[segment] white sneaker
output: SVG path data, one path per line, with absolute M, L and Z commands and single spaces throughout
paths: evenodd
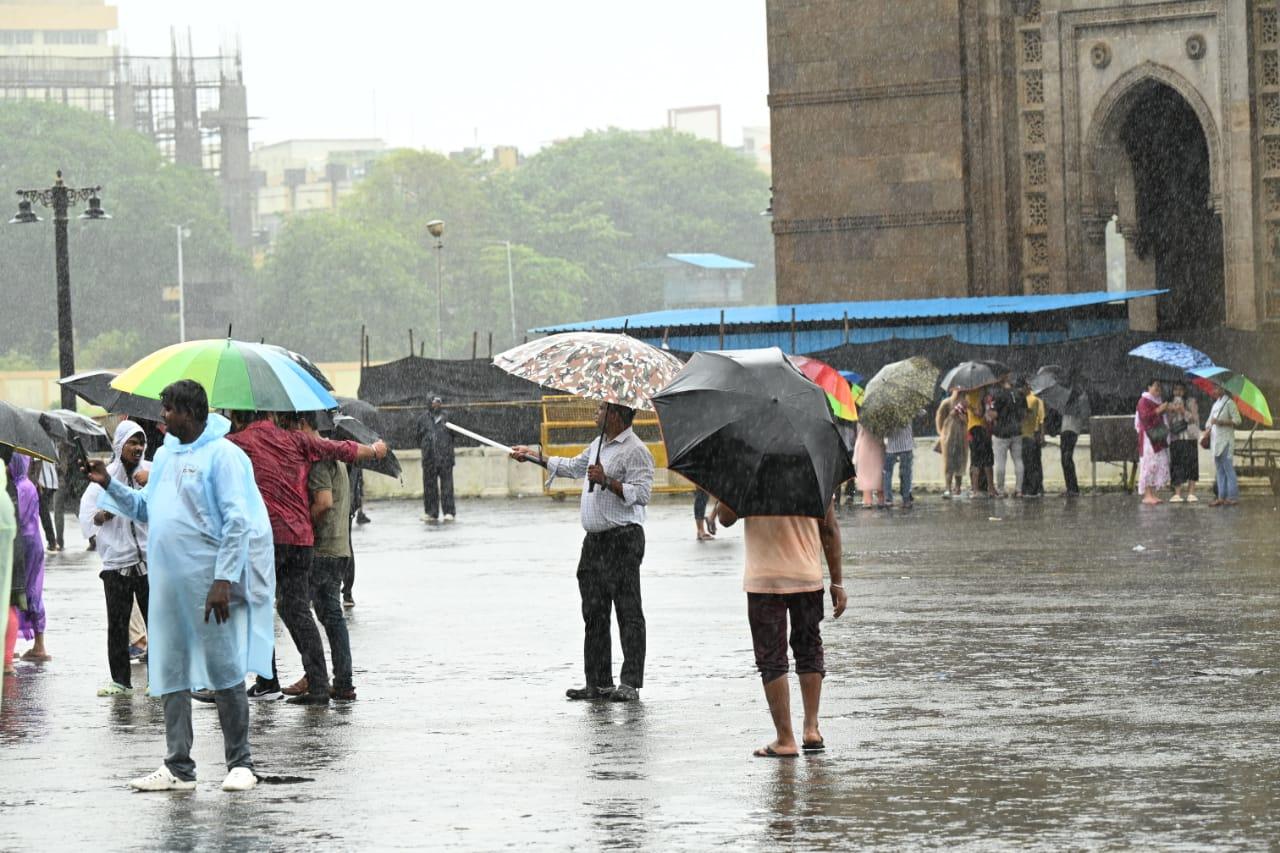
M 223 791 L 238 792 L 252 790 L 258 783 L 258 779 L 251 770 L 245 767 L 237 767 L 229 771 L 221 786 Z
M 1176 493 L 1169 498 L 1169 503 L 1180 503 L 1185 501 L 1182 496 Z
M 435 516 L 429 515 L 424 514 L 421 519 L 424 523 L 431 524 L 437 524 L 438 520 Z
M 1199 498 L 1193 493 L 1187 495 L 1185 499 L 1187 503 L 1199 502 Z
M 170 772 L 166 766 L 161 765 L 158 769 L 147 775 L 133 779 L 129 782 L 129 786 L 135 790 L 147 792 L 176 791 L 187 791 L 196 789 L 196 780 L 187 781 L 179 779 Z
M 941 495 L 941 499 L 951 499 L 952 494 L 949 490 L 945 490 Z
M 450 523 L 455 521 L 455 518 L 453 514 L 445 514 L 443 517 L 443 522 Z

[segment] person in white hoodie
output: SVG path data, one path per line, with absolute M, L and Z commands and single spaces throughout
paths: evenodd
M 80 502 L 79 516 L 82 527 L 96 529 L 97 552 L 102 562 L 100 576 L 103 581 L 107 613 L 107 648 L 111 682 L 97 692 L 100 697 L 131 694 L 130 621 L 135 601 L 145 623 L 147 618 L 149 591 L 146 557 L 147 525 L 97 508 L 104 489 L 91 481 Z M 114 457 L 107 468 L 108 476 L 137 491 L 145 485 L 151 463 L 143 459 L 146 448 L 145 431 L 136 422 L 125 420 L 116 427 L 113 442 Z

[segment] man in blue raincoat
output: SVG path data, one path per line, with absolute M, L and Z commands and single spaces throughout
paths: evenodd
M 147 486 L 139 492 L 110 477 L 100 460 L 88 464 L 89 479 L 106 489 L 98 504 L 103 509 L 149 524 L 150 631 L 149 658 L 150 693 L 163 698 L 167 752 L 164 764 L 151 774 L 130 781 L 131 787 L 143 791 L 188 790 L 195 788 L 195 764 L 192 758 L 191 689 L 213 689 L 223 735 L 228 773 L 221 788 L 228 791 L 248 790 L 256 785 L 248 740 L 249 709 L 244 681 L 248 672 L 270 672 L 273 647 L 274 553 L 270 523 L 246 454 L 224 438 L 231 426 L 223 416 L 209 413 L 205 389 L 188 379 L 169 385 L 160 396 L 168 433 L 154 460 Z

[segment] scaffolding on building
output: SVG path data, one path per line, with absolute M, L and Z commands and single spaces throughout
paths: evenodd
M 86 58 L 28 55 L 0 55 L 0 100 L 35 100 L 60 103 L 104 116 L 116 124 L 136 131 L 151 139 L 164 156 L 172 163 L 203 169 L 217 177 L 233 240 L 241 248 L 249 249 L 252 241 L 252 187 L 250 173 L 247 102 L 240 54 L 196 57 L 189 48 L 184 53 L 175 42 L 169 57 L 139 57 L 126 54 Z

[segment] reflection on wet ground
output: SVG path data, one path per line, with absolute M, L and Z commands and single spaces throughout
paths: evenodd
M 132 795 L 123 783 L 158 764 L 164 747 L 159 702 L 144 698 L 102 700 L 92 694 L 106 679 L 104 614 L 95 560 L 76 546 L 50 560 L 47 586 L 52 662 L 7 680 L 0 727 L 0 848 L 97 847 L 239 848 L 329 843 L 342 847 L 738 849 L 883 847 L 1264 847 L 1280 836 L 1280 679 L 1280 543 L 1272 500 L 1258 498 L 1236 512 L 1194 507 L 1139 508 L 1133 500 L 1112 496 L 1074 501 L 975 503 L 922 500 L 911 513 L 849 512 L 844 519 L 850 611 L 824 624 L 830 672 L 824 694 L 825 755 L 782 761 L 752 760 L 749 750 L 768 740 L 768 718 L 752 663 L 740 577 L 741 531 L 699 545 L 684 501 L 658 504 L 652 512 L 644 572 L 650 660 L 641 705 L 577 704 L 564 701 L 563 689 L 579 683 L 581 634 L 574 569 L 580 533 L 575 505 L 531 500 L 464 503 L 456 526 L 423 528 L 410 504 L 377 504 L 373 524 L 358 531 L 357 606 L 350 615 L 360 701 L 325 711 L 272 703 L 253 706 L 252 739 L 259 771 L 280 781 L 240 796 L 219 792 L 221 746 L 213 710 L 196 711 L 196 752 L 202 786 L 192 795 Z M 281 638 L 282 678 L 301 674 L 295 651 Z

